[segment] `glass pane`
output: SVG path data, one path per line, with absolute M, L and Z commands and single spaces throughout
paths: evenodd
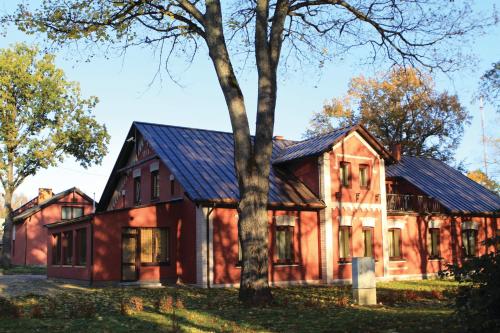
M 280 259 L 285 259 L 285 251 L 286 243 L 285 236 L 286 238 L 285 231 L 281 229 L 276 231 L 276 240 L 277 258 Z
M 431 245 L 432 251 L 431 255 L 434 256 L 438 256 L 439 254 L 439 229 L 431 229 Z
M 157 228 L 159 229 L 154 229 L 155 231 L 154 236 L 155 234 L 155 239 L 154 244 L 155 248 L 154 250 L 155 262 L 168 262 L 168 230 L 164 228 Z
M 73 261 L 73 233 L 71 232 L 64 232 L 63 247 L 63 264 L 66 265 L 71 265 Z
M 470 235 L 469 244 L 470 248 L 469 255 L 473 256 L 475 255 L 476 243 L 476 231 L 474 230 L 470 230 L 469 235 Z
M 71 207 L 62 207 L 62 218 L 63 220 L 68 219 L 72 218 L 71 217 Z
M 394 245 L 394 234 L 393 230 L 389 230 L 388 232 L 389 236 L 388 238 L 389 242 L 389 257 L 393 257 L 395 256 Z
M 349 232 L 348 228 L 341 228 L 339 232 L 339 240 L 340 252 L 339 254 L 340 258 L 346 258 L 350 257 L 350 249 Z
M 73 207 L 73 218 L 77 218 L 83 216 L 83 208 L 81 207 Z
M 87 253 L 86 252 L 87 244 L 86 233 L 86 229 L 79 229 L 81 230 L 77 230 L 77 234 L 78 254 L 78 264 L 83 266 L 86 265 L 86 257 Z
M 292 260 L 293 241 L 292 240 L 293 230 L 291 227 L 287 227 L 285 235 L 286 235 L 286 245 L 285 247 L 286 251 L 285 256 L 286 260 Z
M 363 231 L 364 241 L 364 256 L 367 257 L 372 257 L 372 232 L 370 229 L 366 229 Z
M 141 250 L 141 262 L 146 263 L 150 263 L 154 261 L 153 258 L 153 229 L 141 229 L 140 238 L 141 238 L 140 242 Z
M 468 233 L 467 230 L 464 230 L 462 233 L 462 239 L 464 251 L 466 256 L 468 256 L 470 255 L 469 250 Z
M 396 257 L 400 257 L 400 241 L 401 243 L 400 236 L 400 231 L 401 230 L 397 229 L 393 231 L 394 237 L 394 256 Z
M 124 236 L 122 240 L 122 263 L 132 264 L 136 262 L 136 238 L 134 237 L 130 237 Z
M 365 167 L 361 167 L 360 170 L 360 185 L 364 187 L 368 186 L 367 185 L 367 168 Z

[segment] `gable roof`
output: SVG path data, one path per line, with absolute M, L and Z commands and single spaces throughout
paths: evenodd
M 386 177 L 401 177 L 417 187 L 425 193 L 438 201 L 452 213 L 460 213 L 464 214 L 479 213 L 492 213 L 500 211 L 500 197 L 474 181 L 470 179 L 457 170 L 438 160 L 428 158 L 403 156 L 399 163 L 388 166 L 386 170 Z
M 140 122 L 134 122 L 127 137 L 133 134 L 135 128 L 149 144 L 157 156 L 173 174 L 184 189 L 190 200 L 199 203 L 209 202 L 233 204 L 237 202 L 239 196 L 238 185 L 234 164 L 233 133 Z M 321 208 L 325 205 L 315 194 L 293 175 L 278 167 L 272 167 L 270 175 L 269 205 L 296 206 L 314 208 Z M 126 143 L 123 148 L 103 193 L 99 210 L 106 209 L 119 178 L 118 171 L 126 163 L 128 154 L 132 151 L 132 145 Z M 277 155 L 281 150 L 293 142 L 285 140 L 273 140 L 273 158 Z
M 75 187 L 71 188 L 54 195 L 46 200 L 36 204 L 32 207 L 27 209 L 16 215 L 16 211 L 13 212 L 14 216 L 13 220 L 16 222 L 23 220 L 31 216 L 47 206 L 58 201 L 60 199 L 74 192 L 77 193 L 90 203 L 95 201 L 87 195 L 82 191 Z M 28 203 L 33 202 L 36 198 L 29 201 Z M 18 210 L 24 206 L 23 204 Z
M 352 125 L 337 129 L 327 133 L 323 134 L 301 141 L 289 145 L 280 151 L 280 153 L 273 160 L 273 164 L 278 164 L 300 159 L 319 155 L 332 149 L 334 145 L 350 134 L 356 131 L 383 157 L 392 161 L 392 157 L 388 151 L 360 124 Z

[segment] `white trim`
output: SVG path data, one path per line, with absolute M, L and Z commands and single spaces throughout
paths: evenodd
M 326 152 L 318 158 L 320 185 L 320 197 L 324 202 L 326 207 L 320 212 L 320 216 L 321 258 L 321 267 L 322 279 L 327 283 L 333 280 L 333 231 L 332 208 L 331 176 L 330 161 L 330 152 Z
M 149 169 L 150 169 L 150 173 L 151 172 L 159 170 L 159 161 L 158 161 L 151 163 Z
M 466 221 L 462 222 L 461 226 L 463 230 L 478 230 L 479 228 L 479 223 L 471 221 Z
M 362 203 L 350 202 L 336 201 L 332 203 L 333 208 L 340 208 L 354 210 L 367 210 L 365 211 L 372 210 L 382 210 L 382 206 L 381 204 L 369 203 Z
M 430 220 L 428 223 L 428 228 L 434 228 L 438 229 L 442 227 L 443 221 L 434 220 Z
M 170 174 L 169 180 L 172 181 L 176 180 L 175 179 L 175 176 L 172 174 Z
M 215 259 L 213 247 L 213 234 L 214 236 L 213 227 L 213 215 L 210 215 L 208 220 L 209 226 L 209 242 L 208 247 L 210 256 L 209 259 L 208 266 L 209 272 L 208 274 L 209 282 L 210 287 L 213 283 L 214 279 L 214 261 Z
M 365 227 L 375 227 L 376 222 L 376 218 L 372 217 L 363 217 L 361 218 L 362 226 Z
M 391 228 L 398 229 L 404 229 L 406 225 L 407 221 L 406 220 L 398 219 L 389 219 L 387 223 L 388 229 L 393 229 Z
M 383 256 L 383 260 L 384 276 L 388 276 L 389 260 L 389 246 L 387 236 L 388 227 L 387 214 L 386 188 L 385 185 L 385 162 L 383 158 L 379 158 L 379 167 L 380 171 L 379 175 L 381 208 L 382 221 L 382 236 Z
M 139 168 L 134 170 L 133 171 L 133 178 L 141 177 L 141 169 Z
M 334 150 L 344 143 L 343 142 L 348 140 L 354 137 L 358 138 L 358 139 L 373 155 L 378 157 L 380 155 L 356 132 L 358 131 L 353 131 L 342 140 L 340 141 L 332 147 L 332 150 Z
M 345 215 L 341 215 L 339 216 L 338 217 L 339 225 L 342 226 L 352 226 L 352 221 L 353 217 L 351 216 Z

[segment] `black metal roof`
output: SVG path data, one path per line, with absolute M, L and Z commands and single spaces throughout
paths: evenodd
M 401 177 L 417 187 L 423 192 L 437 200 L 451 212 L 467 214 L 476 213 L 491 213 L 500 211 L 500 197 L 476 182 L 470 179 L 457 170 L 438 160 L 428 158 L 403 156 L 399 163 L 388 166 L 386 170 L 386 177 Z
M 212 202 L 223 201 L 237 201 L 239 196 L 238 185 L 234 166 L 233 143 L 233 133 L 138 122 L 134 122 L 134 126 L 151 146 L 159 158 L 170 170 L 183 187 L 188 197 L 195 202 L 206 201 Z M 290 173 L 277 167 L 272 167 L 270 177 L 269 203 L 279 205 L 293 205 L 322 207 L 323 203 L 311 190 Z M 273 157 L 293 142 L 285 140 L 274 140 L 273 151 Z

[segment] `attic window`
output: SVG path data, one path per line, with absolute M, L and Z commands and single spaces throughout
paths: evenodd
M 74 219 L 83 216 L 83 207 L 69 206 L 63 206 L 61 210 L 61 219 L 64 220 Z

